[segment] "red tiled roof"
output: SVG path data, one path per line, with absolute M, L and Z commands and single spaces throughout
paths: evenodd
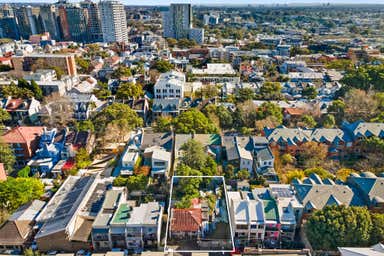
M 6 104 L 6 110 L 8 111 L 12 111 L 18 109 L 23 102 L 23 100 L 21 99 L 10 99 L 8 102 L 7 106 Z
M 0 57 L 0 62 L 9 61 L 11 60 L 11 57 Z
M 297 116 L 303 115 L 304 114 L 304 110 L 297 108 L 285 108 L 285 112 L 290 115 Z
M 193 232 L 198 231 L 202 223 L 202 215 L 201 208 L 193 208 L 191 209 L 172 209 L 171 230 L 173 232 Z
M 12 129 L 2 136 L 3 141 L 6 143 L 28 143 L 32 141 L 38 136 L 42 134 L 44 128 L 40 126 L 20 126 Z
M 6 172 L 4 166 L 4 164 L 2 163 L 0 163 L 0 181 L 5 181 L 7 178 Z

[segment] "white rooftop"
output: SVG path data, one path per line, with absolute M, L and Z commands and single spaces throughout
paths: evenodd
M 380 243 L 370 247 L 362 247 L 364 248 L 356 247 L 339 247 L 338 249 L 341 255 L 342 256 L 383 256 L 384 254 L 384 245 Z
M 227 63 L 208 63 L 206 69 L 201 69 L 193 68 L 192 70 L 192 74 L 201 75 L 218 75 L 222 74 L 235 75 L 236 73 L 231 64 Z
M 128 221 L 127 225 L 157 225 L 160 220 L 162 212 L 162 208 L 158 202 L 150 202 L 148 203 L 142 204 L 138 207 L 134 207 L 131 213 L 130 218 Z

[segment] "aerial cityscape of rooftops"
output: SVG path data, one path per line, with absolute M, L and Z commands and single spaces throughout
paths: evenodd
M 338 1 L 304 4 L 291 1 L 267 5 L 250 1 L 248 5 L 222 5 L 204 0 L 197 4 L 147 0 L 154 5 L 138 6 L 145 3 L 116 0 L 92 0 L 70 1 L 61 0 L 57 2 L 0 3 L 0 255 L 117 256 L 138 255 L 149 256 L 270 255 L 384 256 L 384 4 L 343 4 Z

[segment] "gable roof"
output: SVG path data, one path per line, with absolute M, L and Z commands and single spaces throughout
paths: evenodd
M 256 156 L 258 161 L 268 161 L 273 159 L 274 157 L 269 147 L 267 145 L 267 147 L 255 150 Z
M 378 123 L 359 121 L 357 121 L 353 123 L 345 123 L 343 124 L 343 128 L 347 130 L 355 137 L 366 137 L 375 136 L 383 138 L 384 136 L 384 123 Z
M 32 230 L 32 226 L 34 221 L 36 217 L 44 206 L 45 202 L 37 200 L 34 200 L 18 208 L 16 212 L 1 226 L 0 231 L 0 245 L 23 245 L 28 238 Z
M 222 145 L 224 148 L 226 152 L 228 162 L 229 161 L 235 160 L 239 159 L 239 153 L 236 146 L 236 141 L 234 136 L 223 136 L 222 139 Z
M 348 178 L 348 183 L 352 188 L 356 188 L 366 197 L 371 201 L 374 199 L 379 201 L 383 199 L 384 199 L 384 177 L 378 177 L 375 175 L 371 173 L 365 172 L 360 175 L 356 174 L 350 175 Z
M 202 223 L 202 215 L 201 208 L 190 208 L 188 209 L 172 209 L 170 227 L 172 232 L 194 232 L 199 230 Z
M 335 128 L 328 129 L 328 128 L 305 129 L 299 128 L 287 128 L 284 126 L 279 126 L 279 127 L 272 129 L 265 128 L 264 131 L 267 138 L 269 142 L 286 142 L 291 145 L 295 145 L 300 142 L 306 142 L 310 141 L 321 142 L 338 142 L 340 141 L 347 142 L 351 141 L 351 136 L 343 130 Z
M 5 134 L 2 137 L 5 143 L 11 143 L 9 144 L 16 143 L 28 143 L 34 140 L 36 137 L 41 135 L 43 131 L 44 127 L 38 126 L 18 126 L 9 131 Z
M 311 205 L 317 209 L 321 209 L 325 206 L 331 204 L 335 204 L 339 205 L 343 204 L 347 206 L 351 205 L 354 194 L 352 190 L 348 186 L 344 185 L 335 185 L 319 184 L 313 183 L 315 184 L 293 184 L 296 191 L 298 200 L 304 205 Z
M 30 232 L 32 228 L 30 225 L 30 221 L 6 221 L 4 225 L 1 227 L 0 232 L 0 245 L 23 245 L 26 241 Z

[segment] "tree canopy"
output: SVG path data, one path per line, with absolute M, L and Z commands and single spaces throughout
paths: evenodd
M 347 87 L 352 88 L 359 89 L 367 91 L 371 89 L 374 89 L 378 91 L 384 91 L 384 65 L 367 65 L 363 66 L 353 69 L 348 69 L 346 73 L 340 82 L 346 85 Z
M 179 165 L 176 171 L 177 175 L 186 176 L 198 176 L 202 175 L 207 176 L 213 176 L 217 175 L 217 165 L 215 161 L 211 156 L 207 155 L 204 149 L 202 144 L 196 140 L 190 139 L 179 148 L 184 151 L 181 157 Z
M 276 104 L 271 102 L 265 102 L 258 108 L 257 109 L 257 119 L 260 120 L 264 119 L 270 116 L 271 116 L 275 117 L 278 122 L 281 123 L 282 123 L 283 119 L 282 109 Z
M 131 71 L 129 67 L 120 66 L 115 70 L 114 70 L 111 76 L 112 78 L 116 79 L 120 79 L 122 77 L 128 77 L 132 76 L 132 75 Z
M 91 159 L 88 153 L 85 148 L 80 148 L 77 153 L 75 157 L 76 163 L 77 168 L 81 169 L 85 168 L 91 164 Z
M 6 181 L 0 182 L 0 206 L 8 211 L 12 212 L 22 205 L 34 199 L 38 199 L 43 195 L 44 191 L 44 186 L 41 181 L 35 178 L 13 178 L 9 177 Z
M 173 121 L 174 128 L 176 133 L 181 133 L 185 134 L 190 133 L 201 133 L 206 134 L 213 133 L 217 133 L 218 131 L 217 127 L 202 113 L 198 110 L 194 108 L 191 109 L 181 113 L 178 117 L 176 117 Z
M 4 165 L 5 170 L 9 173 L 13 170 L 13 167 L 16 161 L 15 156 L 12 150 L 9 145 L 0 140 L 0 163 L 3 163 Z
M 144 95 L 144 92 L 141 85 L 139 84 L 135 84 L 131 82 L 126 82 L 128 83 L 121 83 L 116 93 L 116 98 L 121 99 L 135 99 L 139 98 Z
M 0 109 L 0 125 L 1 125 L 5 124 L 3 123 L 10 120 L 11 118 L 10 114 L 5 110 L 4 109 Z
M 260 88 L 260 93 L 264 99 L 274 100 L 282 98 L 281 97 L 281 91 L 282 87 L 280 83 L 278 82 L 265 82 Z
M 334 206 L 327 206 L 322 210 L 316 211 L 309 218 L 305 226 L 306 234 L 314 249 L 319 250 L 335 250 L 339 247 L 345 247 L 368 246 L 370 241 L 372 225 L 372 219 L 370 213 L 366 208 L 358 207 Z
M 301 150 L 297 153 L 296 157 L 297 159 L 298 165 L 303 167 L 306 168 L 311 168 L 313 167 L 320 166 L 326 158 L 327 157 L 328 149 L 327 145 L 311 141 L 305 143 L 301 145 Z
M 160 60 L 156 61 L 153 67 L 154 68 L 160 72 L 160 73 L 164 73 L 168 72 L 173 69 L 173 65 L 169 62 L 165 60 Z
M 145 190 L 146 186 L 147 188 L 148 181 L 148 177 L 142 174 L 137 174 L 139 175 L 133 175 L 126 178 L 119 176 L 115 178 L 113 182 L 113 186 L 121 187 L 126 186 L 129 192 L 131 192 L 137 190 Z
M 118 127 L 127 131 L 131 130 L 135 128 L 143 125 L 143 120 L 138 116 L 136 112 L 132 110 L 129 106 L 121 103 L 114 103 L 107 107 L 100 112 L 94 117 L 93 122 L 96 129 L 96 132 L 100 134 L 104 134 L 106 130 L 108 124 L 116 124 Z

